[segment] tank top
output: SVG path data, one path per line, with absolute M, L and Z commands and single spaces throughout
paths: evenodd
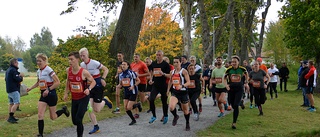
M 78 100 L 83 98 L 87 96 L 83 91 L 84 91 L 86 86 L 86 81 L 84 80 L 82 80 L 82 76 L 83 68 L 80 67 L 80 69 L 77 74 L 73 74 L 72 71 L 72 67 L 69 67 L 68 74 L 69 88 L 70 92 L 71 90 L 72 100 Z
M 177 90 L 178 91 L 185 91 L 186 89 L 185 87 L 180 89 L 175 88 L 179 85 L 183 85 L 185 82 L 185 81 L 184 77 L 182 73 L 184 69 L 183 67 L 179 72 L 180 73 L 175 74 L 175 69 L 173 70 L 172 75 L 172 83 L 173 89 Z

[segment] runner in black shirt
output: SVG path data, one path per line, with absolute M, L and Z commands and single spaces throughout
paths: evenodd
M 152 112 L 153 115 L 150 120 L 149 123 L 153 123 L 156 119 L 155 106 L 154 102 L 159 92 L 161 94 L 161 98 L 163 110 L 164 117 L 163 124 L 166 124 L 168 120 L 168 108 L 167 99 L 168 97 L 166 93 L 167 88 L 166 79 L 170 77 L 170 67 L 168 63 L 163 60 L 163 51 L 160 50 L 156 52 L 156 61 L 152 62 L 150 69 L 150 72 L 152 76 L 152 78 L 153 79 L 149 80 L 149 84 L 152 84 L 152 88 L 151 93 L 149 99 L 150 104 L 150 108 Z

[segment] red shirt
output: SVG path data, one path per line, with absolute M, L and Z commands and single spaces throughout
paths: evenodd
M 73 100 L 78 100 L 83 98 L 87 96 L 83 91 L 85 90 L 86 85 L 86 81 L 82 80 L 82 76 L 83 68 L 80 68 L 80 69 L 77 74 L 73 74 L 72 71 L 72 67 L 69 67 L 68 74 L 69 90 L 71 91 L 72 99 Z
M 133 61 L 130 65 L 131 70 L 137 73 L 138 74 L 143 74 L 147 72 L 148 72 L 148 68 L 146 64 L 142 61 L 137 62 L 139 63 L 134 62 Z M 140 82 L 140 84 L 147 84 L 147 76 L 139 76 Z

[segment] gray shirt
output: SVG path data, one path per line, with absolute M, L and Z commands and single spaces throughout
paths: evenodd
M 256 71 L 251 71 L 249 75 L 249 78 L 253 80 L 253 83 L 252 84 L 254 88 L 264 88 L 264 76 L 266 76 L 266 75 L 265 71 L 264 71 L 260 69 L 258 70 L 260 71 L 254 72 Z

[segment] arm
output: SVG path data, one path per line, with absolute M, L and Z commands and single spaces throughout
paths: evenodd
M 267 81 L 265 85 L 264 86 L 265 90 L 266 89 L 268 84 L 269 84 L 270 80 L 270 76 L 268 74 L 264 75 L 267 77 Z
M 22 74 L 21 76 L 20 73 L 17 71 L 13 71 L 13 75 L 12 75 L 14 80 L 18 82 L 22 82 L 23 80 Z
M 201 90 L 202 88 L 202 93 L 206 92 L 204 91 L 205 87 L 205 81 L 202 77 L 202 75 L 200 76 L 200 80 L 202 83 L 202 84 L 201 88 L 202 86 Z
M 104 71 L 103 72 L 102 78 L 105 79 L 107 76 L 109 72 L 109 69 L 105 66 L 104 65 L 100 68 Z
M 172 86 L 172 78 L 170 76 L 170 79 L 168 83 L 167 92 L 167 97 L 169 94 L 170 89 Z M 169 73 L 172 74 L 172 71 Z
M 91 82 L 88 88 L 84 90 L 84 92 L 87 96 L 88 95 L 90 94 L 90 89 L 91 91 L 92 87 L 93 89 L 96 84 L 95 80 L 93 78 L 90 73 L 86 70 L 84 68 L 83 73 L 84 78 L 90 82 Z
M 316 71 L 314 69 L 310 69 L 308 73 L 306 74 L 304 78 L 308 80 L 314 73 Z
M 52 77 L 54 81 L 52 82 L 54 82 L 52 86 L 47 89 L 51 90 L 56 89 L 58 86 L 59 88 L 60 82 L 60 81 L 57 75 L 55 73 Z
M 39 86 L 39 79 L 37 79 L 37 81 L 34 85 L 29 88 L 27 88 L 27 92 L 28 92 Z
M 186 81 L 187 82 L 183 84 L 185 85 L 182 86 L 187 87 L 190 85 L 190 78 L 188 73 L 187 70 L 183 69 L 185 70 L 182 72 Z

